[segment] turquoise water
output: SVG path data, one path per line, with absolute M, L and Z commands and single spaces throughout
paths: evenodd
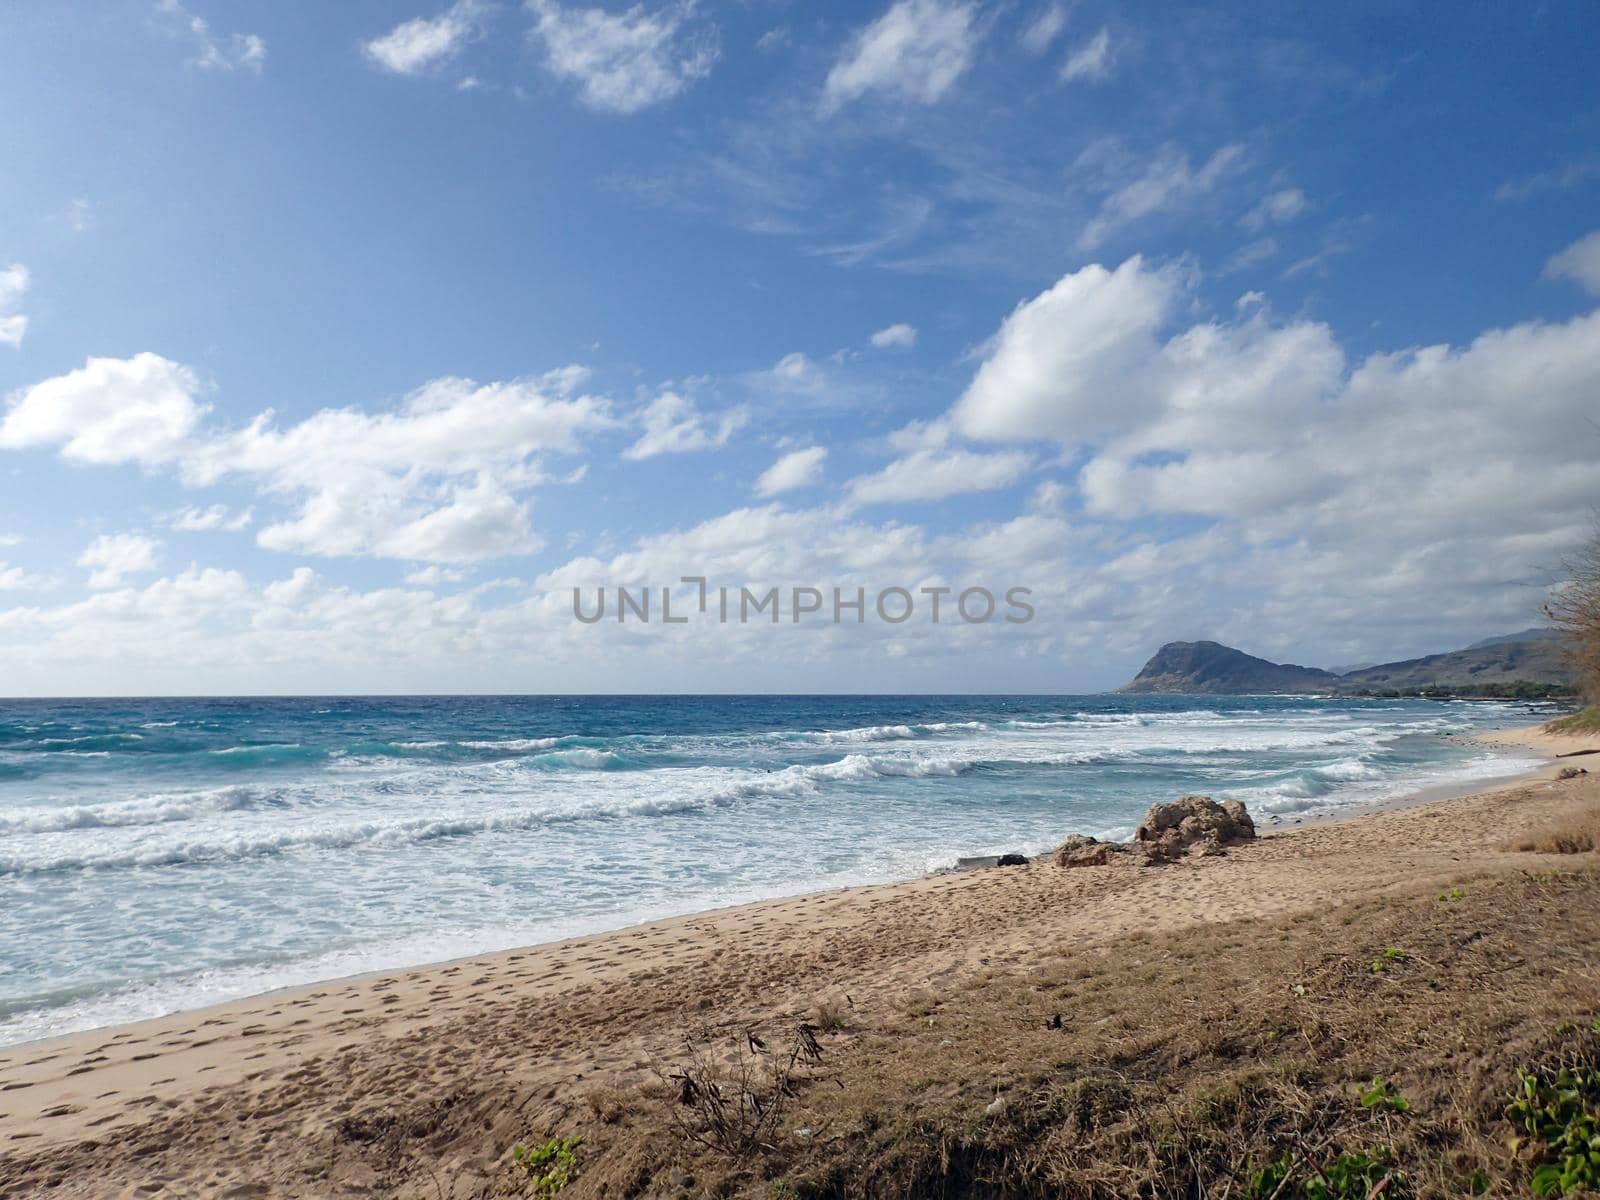
M 1269 824 L 1445 783 L 1509 774 L 1528 760 L 1446 741 L 1443 735 L 1531 720 L 1517 705 L 1288 698 L 1071 696 L 1067 697 L 501 697 L 0 702 L 0 1044 L 159 1014 L 286 985 L 557 938 L 669 914 L 811 889 L 916 876 L 970 854 L 1045 850 L 1073 831 L 1124 836 L 1151 802 L 1195 791 L 1242 799 Z

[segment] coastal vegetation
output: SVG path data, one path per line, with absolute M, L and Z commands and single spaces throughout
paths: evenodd
M 783 1092 L 748 1061 L 762 1031 L 726 1030 L 726 1066 L 714 1067 L 697 1041 L 675 1077 L 695 1085 L 642 1087 L 588 1138 L 594 1156 L 584 1181 L 598 1195 L 817 1197 L 1233 1195 L 1263 1200 L 1535 1194 L 1579 1197 L 1600 1183 L 1591 1155 L 1600 1120 L 1600 1015 L 1588 977 L 1600 951 L 1600 868 L 1464 878 L 1440 905 L 1434 893 L 1367 900 L 1269 922 L 1236 922 L 1158 935 L 1130 934 L 1110 953 L 1085 954 L 1041 944 L 1035 969 L 1021 977 L 1005 971 L 963 990 L 917 991 L 894 1020 L 820 1034 L 819 1053 L 795 1071 L 776 1030 L 769 1034 Z M 720 1136 L 737 1104 L 750 1105 L 758 1136 Z

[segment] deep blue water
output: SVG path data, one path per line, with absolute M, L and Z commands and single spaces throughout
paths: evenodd
M 1244 799 L 1266 821 L 1376 800 L 1432 784 L 1507 774 L 1525 763 L 1442 736 L 1530 719 L 1512 705 L 1291 698 L 1085 696 L 1081 697 L 553 697 L 0 701 L 0 1043 L 156 1014 L 286 984 L 479 952 L 771 895 L 918 875 L 968 854 L 1044 850 L 1071 832 L 1124 835 L 1151 802 L 1195 791 Z

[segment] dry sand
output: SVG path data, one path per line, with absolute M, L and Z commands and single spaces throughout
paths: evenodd
M 1558 782 L 1548 769 L 1532 782 L 1270 834 L 1223 857 L 1193 858 L 1163 868 L 1058 869 L 1048 861 L 786 899 L 680 918 L 577 940 L 291 990 L 156 1020 L 0 1050 L 0 1196 L 367 1196 L 396 1193 L 396 1164 L 368 1151 L 386 1128 L 404 1127 L 432 1161 L 400 1194 L 433 1195 L 432 1170 L 459 1188 L 495 1177 L 510 1146 L 540 1126 L 541 1111 L 578 1093 L 639 1082 L 701 1024 L 731 1030 L 840 1002 L 865 1015 L 919 988 L 949 989 L 980 973 L 1026 968 L 1038 944 L 1092 947 L 1130 933 L 1292 913 L 1398 890 L 1447 885 L 1465 872 L 1528 869 L 1544 856 L 1509 850 L 1515 836 L 1600 797 L 1600 772 Z M 1553 753 L 1530 731 L 1497 737 Z

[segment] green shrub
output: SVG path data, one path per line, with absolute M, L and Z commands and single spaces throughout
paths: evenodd
M 1520 1072 L 1519 1087 L 1506 1108 L 1506 1116 L 1527 1136 L 1519 1139 L 1519 1148 L 1530 1151 L 1535 1164 L 1531 1180 L 1532 1191 L 1539 1196 L 1561 1196 L 1582 1191 L 1600 1191 L 1600 1069 L 1592 1065 L 1563 1065 Z
M 1380 1076 L 1376 1076 L 1369 1085 L 1360 1091 L 1359 1098 L 1361 1105 L 1368 1109 L 1378 1109 L 1399 1113 L 1405 1113 L 1411 1111 L 1411 1105 L 1403 1096 L 1393 1090 L 1388 1082 Z
M 578 1135 L 562 1138 L 552 1138 L 543 1145 L 535 1148 L 518 1145 L 513 1148 L 513 1160 L 526 1171 L 533 1186 L 535 1195 L 543 1197 L 555 1195 L 577 1178 L 580 1172 L 577 1164 L 576 1151 L 582 1140 Z
M 1247 1193 L 1252 1200 L 1365 1200 L 1376 1194 L 1394 1200 L 1407 1194 L 1407 1177 L 1396 1167 L 1394 1149 L 1384 1144 L 1364 1150 L 1345 1151 L 1321 1168 L 1311 1170 L 1290 1154 L 1249 1175 Z

